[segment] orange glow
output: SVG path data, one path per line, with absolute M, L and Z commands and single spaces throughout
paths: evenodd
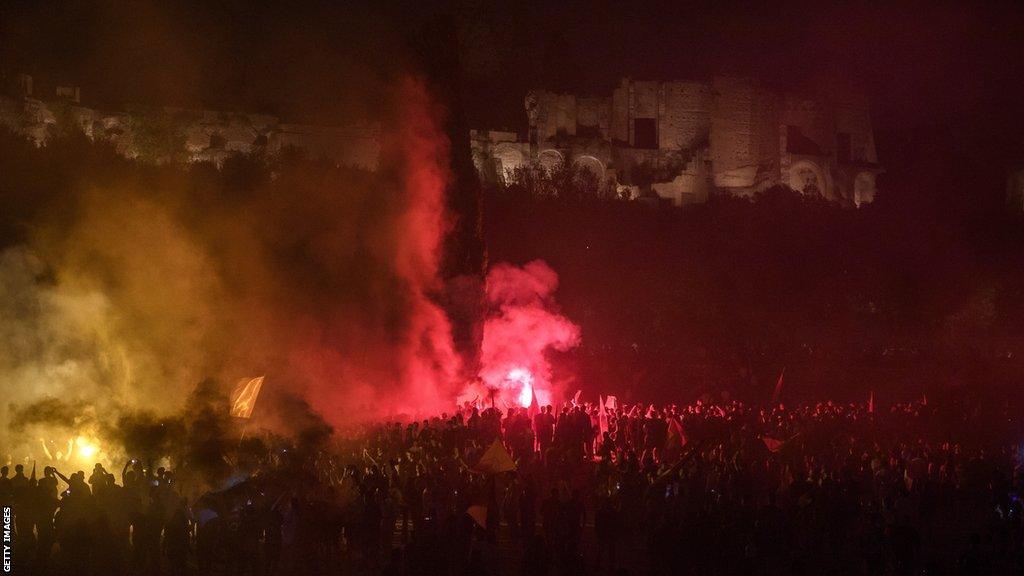
M 88 460 L 96 456 L 99 451 L 99 447 L 91 441 L 83 436 L 79 436 L 75 441 L 78 451 L 78 456 L 84 460 Z

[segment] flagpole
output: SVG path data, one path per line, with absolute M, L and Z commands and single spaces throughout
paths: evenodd
M 243 429 L 239 439 L 238 445 L 236 446 L 236 450 L 240 448 L 243 442 L 247 432 L 248 427 L 250 420 L 245 418 L 245 424 L 243 425 Z

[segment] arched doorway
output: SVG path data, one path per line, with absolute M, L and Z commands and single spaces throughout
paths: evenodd
M 804 160 L 795 163 L 790 167 L 789 174 L 789 185 L 792 189 L 809 196 L 815 196 L 828 197 L 830 187 L 824 172 L 819 166 L 812 162 Z
M 864 204 L 873 202 L 876 191 L 876 179 L 874 173 L 865 171 L 857 174 L 854 180 L 854 204 L 859 207 Z
M 558 150 L 548 149 L 539 153 L 537 159 L 538 163 L 543 169 L 549 173 L 555 169 L 564 162 L 564 156 Z
M 593 156 L 589 155 L 584 155 L 576 158 L 574 164 L 580 168 L 588 171 L 595 176 L 599 185 L 604 183 L 605 177 L 605 166 L 600 160 Z

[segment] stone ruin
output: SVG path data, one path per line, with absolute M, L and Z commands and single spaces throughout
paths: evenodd
M 102 110 L 82 105 L 78 87 L 57 86 L 50 97 L 38 94 L 31 76 L 21 74 L 15 80 L 12 95 L 0 95 L 0 124 L 41 146 L 63 130 L 78 130 L 90 140 L 108 142 L 126 157 L 157 161 L 212 162 L 219 165 L 232 154 L 277 153 L 289 148 L 300 150 L 312 158 L 372 170 L 376 169 L 380 152 L 380 127 L 373 123 L 330 126 L 290 123 L 271 115 L 196 109 L 137 107 L 126 110 Z
M 867 98 L 847 89 L 825 88 L 813 97 L 778 94 L 748 79 L 717 77 L 708 82 L 622 80 L 609 95 L 587 96 L 536 90 L 525 95 L 528 133 L 476 129 L 469 132 L 474 163 L 484 182 L 500 183 L 519 167 L 548 171 L 561 163 L 570 163 L 593 173 L 602 187 L 621 198 L 653 200 L 678 206 L 705 202 L 713 194 L 749 196 L 778 184 L 852 207 L 874 200 L 876 175 L 883 171 L 877 160 Z M 127 157 L 161 161 L 211 162 L 219 164 L 232 154 L 275 153 L 291 148 L 340 165 L 376 170 L 380 152 L 380 127 L 374 123 L 331 126 L 291 123 L 271 115 L 196 109 L 138 107 L 122 111 L 102 110 L 82 105 L 78 87 L 57 86 L 49 99 L 38 95 L 32 77 L 20 74 L 14 81 L 14 94 L 0 97 L 0 124 L 41 145 L 63 130 L 74 128 L 90 139 L 109 142 Z M 152 151 L 153 126 L 173 134 L 173 150 Z
M 500 183 L 519 167 L 546 170 L 562 162 L 573 163 L 594 173 L 602 184 L 620 197 L 653 199 L 678 206 L 704 202 L 714 193 L 748 196 L 776 185 L 786 185 L 800 192 L 856 207 L 874 200 L 876 175 L 883 171 L 877 160 L 867 98 L 845 89 L 825 89 L 814 98 L 777 94 L 748 79 L 717 77 L 709 83 L 673 81 L 664 82 L 623 79 L 609 96 L 585 96 L 537 90 L 527 93 L 525 100 L 529 134 L 501 131 L 475 130 L 470 133 L 475 164 L 484 182 Z

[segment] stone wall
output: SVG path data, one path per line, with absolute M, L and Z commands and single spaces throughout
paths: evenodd
M 610 98 L 604 97 L 581 97 L 576 99 L 577 112 L 576 125 L 576 135 L 580 137 L 596 137 L 603 140 L 610 139 L 612 116 L 612 102 Z M 579 134 L 580 129 L 591 130 L 595 133 Z
M 474 165 L 483 181 L 489 183 L 495 183 L 504 181 L 510 172 L 527 165 L 530 159 L 530 150 L 529 143 L 519 141 L 517 133 L 505 131 L 485 131 L 471 130 L 470 137 L 471 149 Z
M 218 163 L 233 153 L 250 154 L 260 151 L 274 153 L 293 146 L 315 158 L 372 170 L 377 168 L 380 151 L 380 131 L 378 125 L 370 123 L 344 126 L 321 126 L 285 123 L 275 116 L 210 110 L 195 110 L 176 108 L 137 108 L 130 111 L 106 111 L 82 106 L 71 100 L 45 101 L 26 96 L 16 97 L 0 97 L 0 124 L 17 133 L 22 134 L 40 146 L 64 130 L 78 130 L 90 139 L 109 142 L 127 157 L 159 161 L 184 160 L 189 162 L 208 161 Z M 147 149 L 145 134 L 154 130 L 168 132 L 168 141 L 180 142 L 179 150 L 155 152 Z
M 667 82 L 662 85 L 662 111 L 659 121 L 659 144 L 662 149 L 678 150 L 685 149 L 696 149 L 704 146 L 708 143 L 710 136 L 713 100 L 711 87 L 705 84 L 684 82 Z
M 760 148 L 761 138 L 759 130 L 761 126 L 758 90 L 747 80 L 728 78 L 716 78 L 712 85 L 715 94 L 712 118 L 710 140 L 713 181 L 716 187 L 746 190 L 754 188 L 761 154 Z
M 875 177 L 881 169 L 877 162 L 867 101 L 854 90 L 825 87 L 814 97 L 776 94 L 745 78 L 716 77 L 710 82 L 666 82 L 622 80 L 608 96 L 580 96 L 542 91 L 529 92 L 526 101 L 531 137 L 512 153 L 507 143 L 502 154 L 519 162 L 518 154 L 528 152 L 524 163 L 547 166 L 563 161 L 584 163 L 590 169 L 603 172 L 607 185 L 630 190 L 639 196 L 656 196 L 678 205 L 705 201 L 712 193 L 750 195 L 779 184 L 852 206 L 872 201 L 875 194 Z M 473 136 L 477 153 L 498 149 L 482 133 Z M 490 160 L 480 158 L 479 166 L 498 161 L 496 156 Z
M 574 136 L 576 132 L 577 116 L 576 96 L 569 94 L 559 94 L 539 90 L 536 94 L 536 128 L 539 141 L 550 141 L 556 139 L 559 135 L 566 136 Z

